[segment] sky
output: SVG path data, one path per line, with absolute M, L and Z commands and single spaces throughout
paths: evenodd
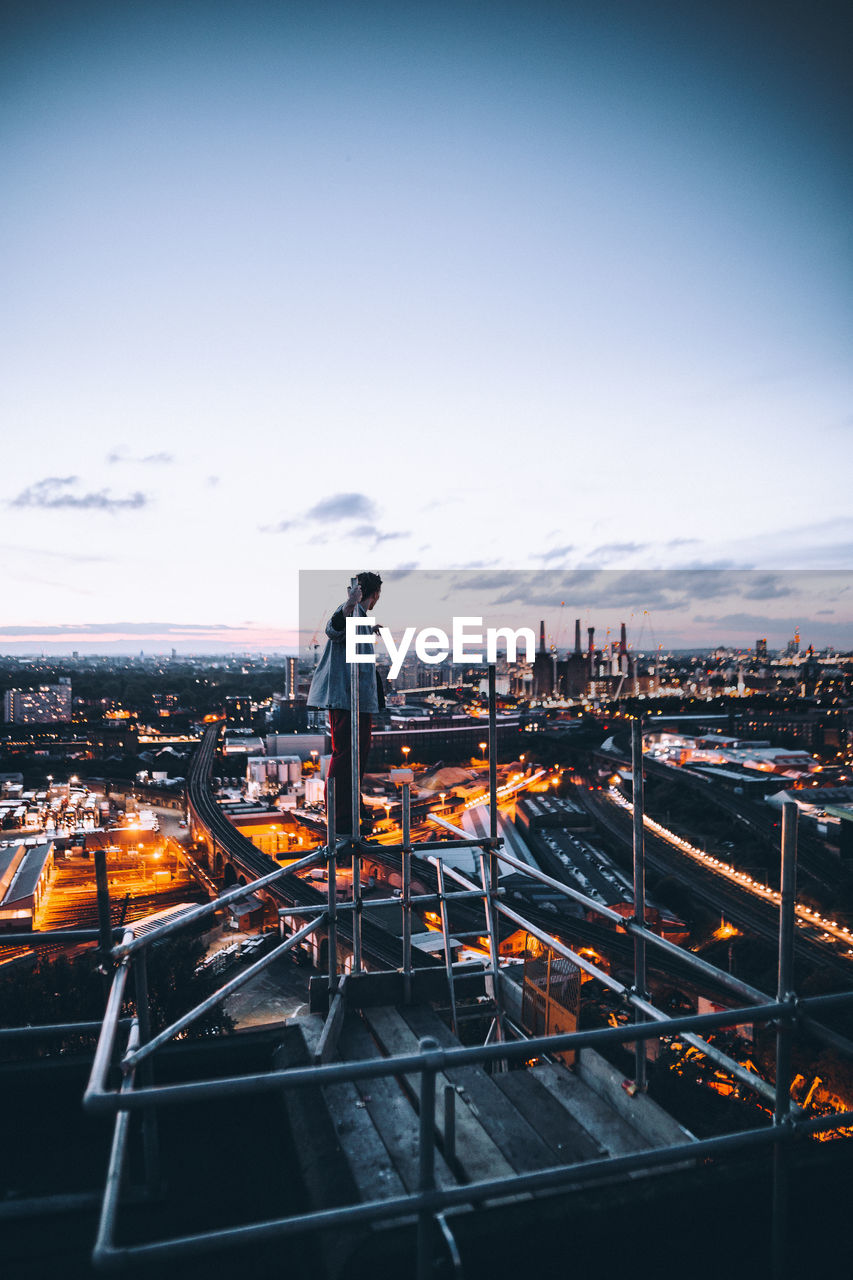
M 0 475 L 1 653 L 289 648 L 296 640 L 300 570 L 552 570 L 568 575 L 587 570 L 693 573 L 685 618 L 710 643 L 725 643 L 736 614 L 772 618 L 707 588 L 721 570 L 853 570 L 850 232 L 853 207 L 850 7 L 845 4 L 660 0 L 373 3 L 10 3 L 0 31 L 0 280 L 2 460 Z
M 439 628 L 450 638 L 456 628 L 483 638 L 488 628 L 529 628 L 535 645 L 539 644 L 540 622 L 545 623 L 545 644 L 560 654 L 575 647 L 575 621 L 581 622 L 581 648 L 588 648 L 588 629 L 593 626 L 596 648 L 619 640 L 621 623 L 625 624 L 628 647 L 638 652 L 725 647 L 754 650 L 757 639 L 765 639 L 770 650 L 782 650 L 798 634 L 801 650 L 848 649 L 853 631 L 853 575 L 849 571 L 697 569 L 629 570 L 396 570 L 386 574 L 372 617 L 391 632 L 394 650 L 405 644 L 414 653 L 418 631 Z M 307 655 L 324 642 L 325 621 L 346 596 L 347 580 L 339 570 L 308 570 L 300 574 L 299 651 Z M 380 637 L 372 650 L 382 659 L 395 656 Z M 487 638 L 464 644 L 469 651 L 484 652 Z M 518 652 L 525 657 L 527 641 L 518 639 Z M 497 639 L 498 650 L 505 650 L 505 639 Z

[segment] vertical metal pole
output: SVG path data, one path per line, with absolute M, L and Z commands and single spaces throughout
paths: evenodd
M 793 977 L 797 851 L 798 806 L 791 801 L 783 804 L 777 999 L 781 1002 L 794 1002 Z M 773 1275 L 776 1280 L 783 1280 L 789 1273 L 788 1238 L 788 1152 L 783 1140 L 774 1143 L 773 1188 Z M 782 1015 L 777 1024 L 776 1047 L 776 1065 L 774 1126 L 787 1127 L 790 1123 L 791 1060 L 793 1025 L 791 1015 Z
M 149 1196 L 154 1196 L 158 1193 L 160 1184 L 159 1163 L 159 1139 L 157 1113 L 153 1106 L 143 1109 L 143 1145 L 146 1185 Z M 145 1044 L 151 1039 L 151 1030 L 147 967 L 147 950 L 143 947 L 133 958 L 136 1012 L 140 1046 Z M 144 1088 L 153 1084 L 153 1061 L 149 1056 L 139 1064 L 140 1082 Z
M 643 745 L 641 716 L 637 716 L 632 723 L 632 779 L 633 801 L 633 863 L 634 919 L 641 926 L 645 926 L 645 871 Z M 644 938 L 634 935 L 634 991 L 642 998 L 646 999 L 646 943 Z M 646 1044 L 643 1040 L 635 1043 L 635 1082 L 638 1089 L 644 1091 L 647 1087 L 647 1067 Z M 635 1022 L 645 1022 L 644 1015 L 639 1011 L 635 1011 Z
M 448 916 L 446 902 L 444 869 L 440 858 L 436 858 L 440 911 L 445 957 L 445 965 L 448 983 L 451 1013 L 451 1030 L 458 1036 L 457 1018 L 452 959 L 449 942 Z
M 434 1142 L 436 1065 L 425 1061 L 421 1073 L 420 1112 L 419 1117 L 419 1193 L 427 1193 L 435 1189 L 435 1151 Z M 432 1212 L 423 1208 L 418 1215 L 417 1244 L 417 1280 L 432 1280 Z M 419 1042 L 419 1053 L 430 1054 L 439 1049 L 438 1041 L 431 1037 L 423 1037 Z
M 100 969 L 104 977 L 105 996 L 108 1000 L 112 980 L 111 967 L 112 932 L 109 891 L 106 861 L 106 850 L 98 847 L 94 852 L 98 920 L 99 924 L 99 943 Z
M 328 954 L 327 958 L 329 999 L 331 1000 L 337 988 L 337 898 L 336 869 L 337 863 L 336 838 L 335 777 L 327 777 L 327 877 L 328 885 L 327 932 Z
M 456 1088 L 451 1084 L 446 1084 L 444 1090 L 444 1157 L 446 1162 L 450 1163 L 455 1160 L 456 1148 Z
M 493 894 L 497 891 L 499 870 L 497 858 L 494 851 L 498 835 L 497 768 L 496 686 L 496 665 L 491 663 L 488 668 L 488 739 L 489 761 L 489 813 L 491 849 L 490 854 L 490 889 Z
M 489 884 L 489 873 L 485 854 L 481 849 L 479 858 L 490 953 L 490 966 L 494 992 L 495 1010 L 495 1036 L 498 1041 L 504 1040 L 502 1019 L 499 979 L 499 959 L 497 921 Z M 495 1069 L 502 1070 L 501 1065 L 496 1062 Z
M 406 781 L 402 785 L 401 805 L 402 833 L 402 856 L 403 958 L 404 1004 L 411 1003 L 412 990 L 411 911 L 411 835 L 410 831 L 411 809 L 411 801 L 410 784 Z
M 362 968 L 362 922 L 361 917 L 362 905 L 360 867 L 360 733 L 359 664 L 352 663 L 350 670 L 351 714 L 351 802 L 352 860 L 353 932 L 353 973 L 360 973 Z

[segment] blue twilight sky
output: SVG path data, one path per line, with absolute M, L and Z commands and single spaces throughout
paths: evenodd
M 243 647 L 292 641 L 298 613 L 297 571 L 350 564 L 383 569 L 853 569 L 851 470 L 851 16 L 846 4 L 686 0 L 470 3 L 81 3 L 8 3 L 0 43 L 2 330 L 0 521 L 3 600 L 0 651 Z M 693 616 L 696 643 L 726 641 L 700 588 Z

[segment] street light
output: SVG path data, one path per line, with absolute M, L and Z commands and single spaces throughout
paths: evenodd
M 479 743 L 479 748 L 483 756 L 483 760 L 485 763 L 485 753 L 487 748 L 487 744 L 488 743 L 484 742 Z
M 443 807 L 445 802 L 446 792 L 441 792 L 440 795 L 440 799 L 442 807 Z
M 316 770 L 317 764 L 317 758 L 318 754 L 317 750 L 311 750 L 310 755 L 312 759 L 312 764 Z
M 411 748 L 408 746 L 402 746 L 402 752 L 404 756 L 405 763 L 407 764 L 408 758 Z

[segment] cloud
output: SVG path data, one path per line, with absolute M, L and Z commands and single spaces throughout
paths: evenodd
M 48 477 L 29 486 L 14 498 L 8 501 L 8 505 L 19 508 L 57 509 L 96 510 L 113 513 L 120 510 L 139 509 L 149 504 L 149 497 L 140 490 L 125 496 L 113 496 L 108 488 L 83 494 L 71 491 L 80 482 L 77 476 L 61 477 Z
M 319 529 L 306 539 L 306 544 L 311 546 L 324 545 L 334 538 L 341 542 L 362 539 L 371 541 L 373 551 L 384 543 L 408 539 L 413 535 L 408 531 L 382 531 L 377 526 L 379 511 L 375 502 L 365 494 L 353 492 L 335 494 L 321 500 L 302 514 L 273 525 L 260 526 L 260 531 L 267 533 L 285 533 L 297 528 L 309 529 L 312 523 L 321 525 Z M 345 527 L 349 521 L 359 521 L 350 528 Z
M 298 635 L 293 629 L 276 629 L 248 623 L 239 625 L 217 623 L 137 622 L 115 622 L 43 625 L 0 626 L 0 642 L 4 652 L 26 654 L 37 648 L 50 653 L 67 653 L 72 646 L 88 654 L 137 652 L 141 644 L 145 649 L 177 647 L 184 653 L 240 652 L 248 650 L 292 650 L 298 643 Z
M 570 553 L 575 548 L 571 545 L 567 545 L 553 548 L 543 553 L 536 553 L 533 558 L 546 562 L 557 559 L 561 559 Z
M 325 524 L 357 520 L 364 522 L 351 532 L 350 536 L 361 537 L 374 536 L 376 532 L 374 525 L 370 522 L 375 521 L 378 513 L 376 505 L 373 500 L 361 493 L 338 493 L 323 499 L 303 513 L 271 525 L 260 526 L 260 532 L 276 534 L 288 532 L 297 527 L 315 521 Z
M 774 599 L 790 595 L 792 591 L 792 587 L 781 582 L 775 574 L 762 574 L 753 579 L 751 577 L 742 593 L 745 599 L 756 600 Z
M 622 542 L 615 542 L 600 545 L 592 550 L 589 554 L 593 557 L 608 557 L 616 555 L 632 554 L 647 549 L 650 544 L 646 543 Z
M 0 626 L 0 636 L 11 637 L 48 637 L 128 635 L 137 636 L 187 636 L 239 632 L 244 631 L 243 627 L 220 624 L 206 624 L 159 622 L 109 622 L 97 623 L 43 625 L 16 625 Z
M 356 519 L 369 520 L 375 519 L 377 512 L 375 503 L 363 493 L 339 493 L 323 499 L 305 513 L 305 519 L 312 520 L 335 521 Z
M 463 571 L 485 569 L 491 568 L 495 566 L 500 562 L 496 559 L 490 560 L 477 560 L 464 563 L 455 566 L 456 570 Z M 429 549 L 425 547 L 420 549 L 423 550 Z
M 174 455 L 166 451 L 162 451 L 146 455 L 130 455 L 123 448 L 109 452 L 106 461 L 111 465 L 127 463 L 150 465 L 168 465 L 174 463 L 175 459 Z

